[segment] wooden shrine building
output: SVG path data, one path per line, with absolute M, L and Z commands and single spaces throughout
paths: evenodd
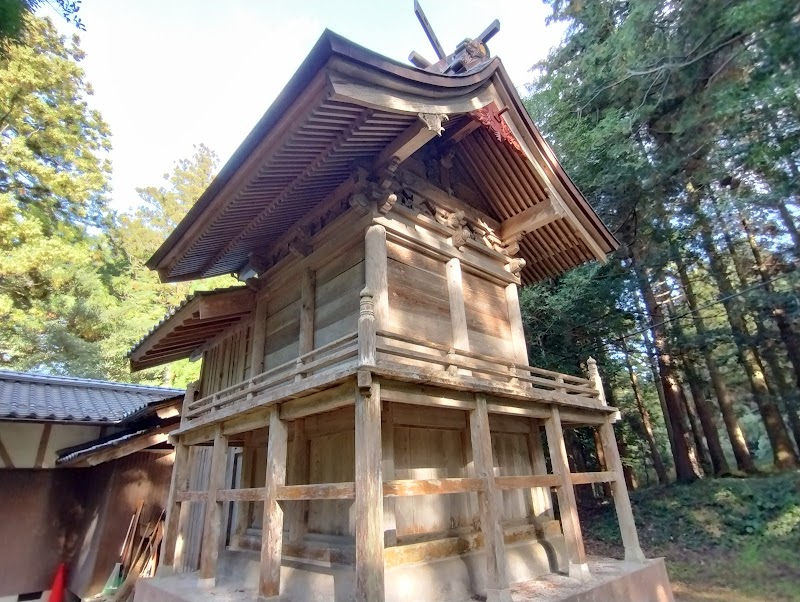
M 415 56 L 416 67 L 396 63 L 326 31 L 277 100 L 148 264 L 167 283 L 235 273 L 242 285 L 195 294 L 160 323 L 129 354 L 134 371 L 186 357 L 202 358 L 202 376 L 186 395 L 180 428 L 174 435 L 176 458 L 161 566 L 184 572 L 190 522 L 203 526 L 198 574 L 157 578 L 140 584 L 136 600 L 201 600 L 202 587 L 215 587 L 243 600 L 463 600 L 482 593 L 490 600 L 511 600 L 509 584 L 556 572 L 589 577 L 573 487 L 610 482 L 627 559 L 665 575 L 662 564 L 645 563 L 639 544 L 612 426 L 618 412 L 606 404 L 596 365 L 589 359 L 587 376 L 560 374 L 529 365 L 517 288 L 606 256 L 617 243 L 569 178 L 527 114 L 500 60 L 489 57 L 482 39 L 467 42 L 432 66 Z M 573 474 L 569 468 L 562 430 L 579 426 L 598 428 L 607 464 L 603 472 Z

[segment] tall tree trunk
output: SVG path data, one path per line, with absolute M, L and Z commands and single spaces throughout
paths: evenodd
M 794 218 L 786 204 L 783 200 L 778 200 L 777 206 L 783 223 L 793 242 L 793 250 L 795 257 L 800 257 L 800 234 L 794 221 Z
M 788 357 L 793 368 L 796 383 L 800 388 L 800 336 L 794 329 L 787 315 L 784 307 L 770 299 L 769 308 L 780 333 L 781 339 L 786 349 Z M 747 220 L 742 218 L 742 223 L 763 287 L 764 293 L 774 297 L 775 293 L 771 280 L 774 276 L 769 269 L 764 260 L 762 252 Z
M 664 484 L 668 483 L 668 475 L 659 451 L 655 438 L 649 411 L 644 404 L 641 389 L 635 372 L 632 365 L 627 344 L 623 337 L 622 343 L 626 366 L 628 372 L 635 401 L 641 420 L 643 428 L 643 433 L 649 449 L 652 462 L 660 484 Z
M 702 465 L 707 474 L 713 474 L 717 476 L 729 473 L 730 469 L 723 451 L 716 426 L 713 411 L 709 402 L 706 397 L 702 381 L 693 363 L 695 361 L 694 354 L 690 352 L 683 352 L 681 356 L 681 364 L 688 383 L 696 411 L 697 419 L 687 399 L 687 412 L 695 442 L 696 449 Z M 668 305 L 669 314 L 673 319 L 673 327 L 678 340 L 682 342 L 685 338 L 680 320 L 674 319 L 677 313 L 673 303 L 669 300 Z M 700 423 L 704 437 L 700 435 L 697 425 L 698 419 Z M 705 440 L 707 447 L 703 446 Z
M 683 410 L 680 396 L 681 390 L 674 359 L 669 350 L 664 323 L 664 317 L 642 264 L 642 250 L 634 246 L 631 256 L 633 265 L 650 319 L 650 326 L 657 355 L 657 362 L 663 385 L 666 410 L 665 420 L 671 423 L 673 434 L 671 441 L 672 453 L 674 459 L 677 481 L 682 482 L 691 482 L 701 477 L 695 460 L 690 455 L 690 446 L 687 438 L 688 434 L 683 419 Z
M 685 264 L 682 258 L 678 254 L 676 261 L 679 277 L 692 317 L 694 327 L 699 339 L 699 347 L 703 356 L 728 435 L 736 462 L 739 470 L 750 473 L 755 472 L 756 468 L 735 411 L 734 401 L 712 352 L 708 338 L 709 334 L 704 321 L 698 310 L 699 305 Z
M 659 400 L 661 408 L 669 443 L 672 449 L 674 435 L 671 422 L 667 417 L 668 413 L 663 384 L 662 380 L 658 371 L 657 354 L 651 336 L 649 329 L 645 329 L 642 333 L 648 358 L 648 362 Z M 637 304 L 644 316 L 645 311 L 644 306 L 639 303 L 637 298 Z
M 601 441 L 599 432 L 597 428 L 593 428 L 592 432 L 595 446 L 595 450 L 598 463 L 598 470 L 603 471 L 607 471 L 608 467 L 605 456 L 605 452 Z M 612 496 L 611 488 L 609 483 L 602 483 L 600 488 L 603 498 L 608 499 Z
M 707 217 L 701 211 L 698 200 L 693 196 L 693 208 L 700 231 L 702 246 L 710 261 L 710 271 L 722 296 L 722 300 L 737 348 L 739 362 L 745 371 L 751 386 L 754 400 L 758 408 L 773 450 L 774 464 L 781 469 L 798 467 L 798 458 L 794 451 L 792 442 L 777 406 L 769 392 L 762 368 L 751 343 L 741 299 L 736 292 L 727 275 L 724 263 L 716 247 Z

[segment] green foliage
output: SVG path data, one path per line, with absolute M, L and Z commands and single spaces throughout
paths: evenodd
M 79 63 L 83 57 L 75 39 L 69 42 L 58 34 L 50 21 L 29 18 L 23 44 L 12 46 L 7 57 L 0 61 L 0 104 L 5 111 L 0 118 L 0 365 L 21 369 L 46 369 L 56 372 L 103 376 L 98 349 L 109 328 L 100 318 L 111 297 L 105 267 L 109 256 L 98 231 L 111 221 L 105 198 L 109 166 L 104 154 L 109 147 L 108 130 L 100 115 L 88 107 L 87 97 L 92 94 Z
M 796 577 L 800 572 L 800 474 L 795 472 L 745 479 L 720 479 L 687 485 L 673 485 L 631 493 L 632 503 L 641 543 L 648 557 L 666 556 L 673 579 L 687 583 L 690 590 L 706 593 L 713 587 L 730 588 L 721 599 L 736 600 L 762 600 L 772 596 L 777 600 L 800 600 Z M 589 550 L 618 556 L 622 553 L 618 527 L 612 505 L 584 510 L 581 521 Z

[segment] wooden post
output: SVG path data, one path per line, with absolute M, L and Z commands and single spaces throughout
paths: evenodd
M 256 302 L 256 307 L 254 320 L 253 335 L 251 369 L 251 376 L 256 376 L 263 372 L 264 368 L 268 311 L 268 299 L 265 293 L 259 296 Z
M 285 485 L 286 475 L 287 443 L 287 423 L 280 419 L 279 408 L 276 404 L 270 408 L 264 505 L 262 525 L 262 538 L 259 592 L 259 602 L 278 597 L 280 593 L 280 576 L 282 556 L 283 512 L 278 502 L 278 487 Z
M 388 287 L 388 259 L 385 228 L 381 225 L 373 224 L 367 228 L 365 238 L 365 280 L 366 288 L 372 291 L 374 306 L 375 328 L 380 331 L 388 328 L 389 310 Z
M 394 432 L 392 404 L 387 401 L 387 406 L 382 412 L 381 434 L 382 448 L 382 458 L 381 467 L 383 480 L 393 480 L 395 476 L 394 447 Z M 388 547 L 397 546 L 395 506 L 396 502 L 395 497 L 385 497 L 383 504 L 384 546 Z
M 175 570 L 176 549 L 180 531 L 180 521 L 181 503 L 176 501 L 177 493 L 188 490 L 189 470 L 189 447 L 178 440 L 174 443 L 175 453 L 169 495 L 166 509 L 165 530 L 159 562 L 159 569 L 170 568 Z M 179 545 L 184 546 L 183 539 Z
M 540 431 L 540 422 L 536 419 L 530 419 L 530 425 L 531 429 L 528 435 L 528 442 L 532 472 L 535 475 L 547 475 L 547 470 L 543 443 Z M 542 487 L 531 488 L 533 510 L 537 518 L 541 518 L 545 517 L 552 520 L 554 516 L 551 492 L 549 488 Z
M 587 361 L 588 375 L 589 379 L 593 382 L 594 386 L 598 393 L 598 397 L 602 404 L 607 406 L 607 402 L 603 385 L 595 358 L 589 357 Z
M 301 301 L 300 322 L 298 355 L 301 356 L 312 351 L 314 347 L 314 325 L 315 303 L 315 272 L 308 268 L 303 272 L 303 277 L 301 291 Z M 298 359 L 298 373 L 295 377 L 296 381 L 302 380 L 305 376 L 302 372 L 302 361 Z
M 355 412 L 355 485 L 356 539 L 356 590 L 355 601 L 360 602 L 384 602 L 384 554 L 382 474 L 381 469 L 381 418 L 380 385 L 376 380 L 368 387 L 356 387 Z
M 463 281 L 460 260 L 457 258 L 453 258 L 446 263 L 446 271 L 449 299 L 449 305 L 451 320 L 453 349 L 449 355 L 455 356 L 454 350 L 470 351 L 470 347 L 466 317 L 463 288 Z M 446 368 L 451 375 L 471 375 L 471 371 L 458 368 L 454 363 Z
M 293 421 L 293 438 L 291 446 L 291 455 L 292 461 L 289 481 L 291 485 L 307 484 L 309 479 L 309 441 L 305 434 L 305 423 L 303 418 Z M 293 501 L 289 518 L 288 533 L 289 541 L 295 543 L 301 542 L 306 533 L 307 521 L 308 502 L 304 500 Z
M 376 322 L 373 299 L 373 291 L 368 288 L 364 288 L 360 294 L 360 309 L 358 327 L 359 367 L 368 367 L 375 366 L 376 358 Z
M 508 602 L 512 600 L 506 573 L 506 561 L 503 529 L 501 524 L 502 516 L 502 496 L 495 483 L 492 447 L 486 396 L 479 393 L 475 395 L 476 407 L 469 414 L 470 428 L 475 476 L 485 480 L 485 489 L 478 494 L 481 528 L 483 535 L 487 566 L 487 602 Z
M 241 455 L 241 473 L 240 488 L 244 489 L 253 487 L 256 449 L 250 445 L 250 437 L 245 436 L 245 440 Z M 240 502 L 236 518 L 236 524 L 234 530 L 234 539 L 245 535 L 252 522 L 253 506 L 253 502 Z
M 185 426 L 187 419 L 189 409 L 188 406 L 191 402 L 195 400 L 195 395 L 199 388 L 199 381 L 195 381 L 188 384 L 186 388 L 182 404 L 181 419 L 181 426 Z
M 625 553 L 625 560 L 644 562 L 645 557 L 640 545 L 629 496 L 625 481 L 623 468 L 611 420 L 608 416 L 599 428 L 600 438 L 609 470 L 615 473 L 616 479 L 611 483 L 611 487 Z
M 222 431 L 222 427 L 218 426 L 215 433 L 210 468 L 210 473 L 206 503 L 199 576 L 202 584 L 213 587 L 215 583 L 217 562 L 219 551 L 221 530 L 223 514 L 223 503 L 217 500 L 217 491 L 224 488 L 225 482 L 225 473 L 227 466 L 227 440 Z
M 558 489 L 558 498 L 561 523 L 568 555 L 568 568 L 569 576 L 585 580 L 589 577 L 588 566 L 586 560 L 574 489 L 571 478 L 559 411 L 556 406 L 551 406 L 551 416 L 545 423 L 548 445 L 554 474 L 561 476 L 561 485 Z

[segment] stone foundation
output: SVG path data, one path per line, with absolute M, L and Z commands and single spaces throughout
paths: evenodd
M 595 558 L 588 563 L 592 577 L 588 582 L 583 582 L 549 572 L 549 562 L 555 558 L 563 562 L 563 542 L 553 542 L 551 551 L 547 550 L 547 542 L 528 541 L 507 546 L 509 577 L 515 584 L 512 588 L 514 602 L 532 600 L 554 602 L 674 602 L 663 559 L 650 560 L 642 564 Z M 430 601 L 443 602 L 466 602 L 473 599 L 473 592 L 485 592 L 485 573 L 482 554 L 478 552 L 433 561 L 386 568 L 386 602 Z M 258 571 L 257 556 L 247 552 L 228 552 L 220 557 L 220 577 L 216 587 L 212 589 L 200 587 L 195 573 L 140 580 L 136 589 L 135 602 L 255 602 Z M 305 561 L 301 562 L 286 558 L 281 573 L 283 592 L 280 599 L 287 602 L 348 601 L 353 597 L 355 573 L 352 567 Z

